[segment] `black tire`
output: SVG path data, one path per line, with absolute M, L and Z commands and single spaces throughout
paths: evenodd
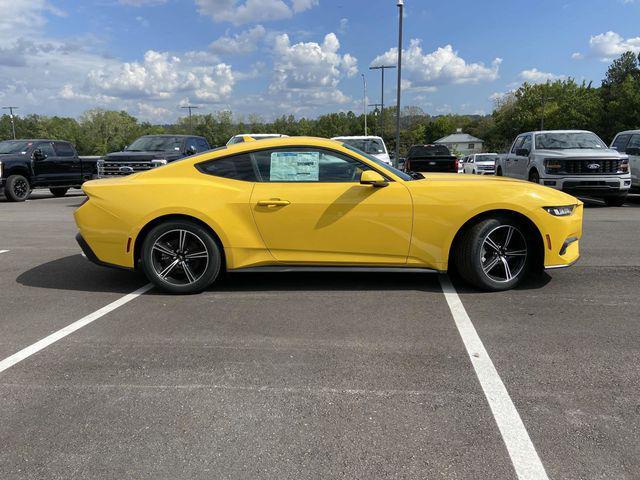
M 540 184 L 540 178 L 539 174 L 536 170 L 532 170 L 529 174 L 529 181 L 533 183 Z
M 188 294 L 201 292 L 211 285 L 219 276 L 222 263 L 221 250 L 211 234 L 204 228 L 197 224 L 186 221 L 168 221 L 153 228 L 144 240 L 141 253 L 142 268 L 149 281 L 165 292 L 176 294 Z M 189 259 L 189 255 L 199 255 L 200 256 Z
M 508 217 L 496 217 L 480 221 L 466 230 L 461 237 L 457 246 L 458 250 L 455 255 L 455 264 L 460 275 L 467 282 L 480 289 L 488 291 L 502 291 L 511 289 L 517 286 L 529 272 L 533 255 L 532 244 L 527 235 L 527 230 L 517 221 Z M 506 242 L 509 229 L 513 229 L 509 242 L 503 250 L 488 247 L 488 236 L 499 247 L 504 247 L 500 243 L 500 239 Z M 493 262 L 493 267 L 488 268 Z
M 70 188 L 64 187 L 57 187 L 53 188 L 50 188 L 50 192 L 52 193 L 54 197 L 61 197 L 65 196 L 69 189 Z
M 5 195 L 8 200 L 12 202 L 23 202 L 27 200 L 31 193 L 31 187 L 27 178 L 21 175 L 12 175 L 7 178 L 5 186 Z
M 621 207 L 626 203 L 627 197 L 625 194 L 624 196 L 610 197 L 606 197 L 603 199 L 605 203 L 608 207 Z
M 501 167 L 498 167 L 496 172 L 496 176 L 502 177 L 503 175 L 503 173 Z

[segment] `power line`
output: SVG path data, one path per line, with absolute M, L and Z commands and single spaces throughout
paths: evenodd
M 14 116 L 13 111 L 19 109 L 19 107 L 11 106 L 5 106 L 7 107 L 2 107 L 2 109 L 11 111 L 10 112 L 10 117 L 12 128 L 13 134 L 13 138 L 15 141 L 16 137 L 16 132 L 15 127 Z

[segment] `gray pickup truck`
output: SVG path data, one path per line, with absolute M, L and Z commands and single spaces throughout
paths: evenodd
M 560 130 L 523 133 L 517 137 L 508 153 L 499 156 L 496 165 L 496 175 L 527 180 L 560 190 L 576 196 L 584 196 L 602 199 L 609 206 L 620 206 L 624 204 L 631 185 L 628 156 L 608 147 L 598 136 L 591 132 L 576 130 Z

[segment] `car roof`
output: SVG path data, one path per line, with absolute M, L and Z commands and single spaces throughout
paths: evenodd
M 337 137 L 332 137 L 332 139 L 383 139 L 379 136 L 335 136 Z
M 630 130 L 622 131 L 616 134 L 616 136 L 618 136 L 622 134 L 640 134 L 640 130 L 636 129 L 637 130 Z
M 64 140 L 43 139 L 8 139 L 2 141 L 21 142 L 60 142 L 71 143 L 70 141 Z
M 148 134 L 140 137 L 138 138 L 153 137 L 158 137 L 177 138 L 204 138 L 204 137 L 196 135 L 172 134 Z
M 233 136 L 232 138 L 248 136 L 251 137 L 266 137 L 264 136 L 273 137 L 288 137 L 288 136 L 284 134 L 270 133 L 257 133 L 253 134 L 249 133 L 244 133 L 246 134 L 238 134 Z
M 537 135 L 541 134 L 558 133 L 595 133 L 587 130 L 575 130 L 567 129 L 565 130 L 551 130 L 535 131 L 527 132 L 517 135 L 519 136 L 527 134 L 533 134 Z

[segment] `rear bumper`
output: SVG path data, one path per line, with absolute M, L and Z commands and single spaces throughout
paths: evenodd
M 99 266 L 104 267 L 117 269 L 131 271 L 134 269 L 100 261 L 89 245 L 79 232 L 75 238 L 81 249 L 86 258 L 93 263 Z

